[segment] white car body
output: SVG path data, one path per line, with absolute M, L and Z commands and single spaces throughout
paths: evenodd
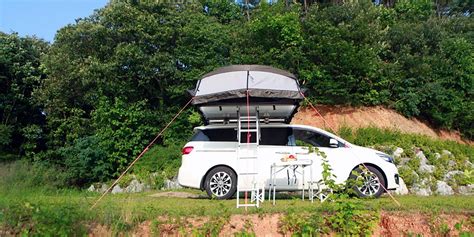
M 318 149 L 326 154 L 333 173 L 336 177 L 335 179 L 336 183 L 344 183 L 349 177 L 353 170 L 363 164 L 377 168 L 384 176 L 386 187 L 389 190 L 398 188 L 398 170 L 394 164 L 381 157 L 382 152 L 372 149 L 354 145 L 333 134 L 317 128 L 303 125 L 281 124 L 272 124 L 270 125 L 262 125 L 261 129 L 270 128 L 291 128 L 291 132 L 297 130 L 318 133 L 338 141 L 339 147 L 335 148 L 329 147 L 319 147 Z M 191 153 L 182 155 L 182 163 L 179 170 L 178 181 L 181 186 L 199 189 L 204 189 L 204 181 L 208 172 L 215 167 L 222 166 L 228 167 L 238 174 L 237 166 L 238 145 L 237 141 L 190 141 L 184 146 L 190 150 Z M 315 181 L 322 179 L 322 173 L 321 158 L 315 153 L 308 152 L 308 147 L 292 145 L 264 145 L 260 144 L 258 147 L 258 166 L 259 180 L 264 184 L 266 189 L 269 189 L 270 177 L 270 168 L 273 163 L 279 163 L 284 156 L 292 155 L 299 159 L 309 159 L 314 163 L 308 168 L 312 168 L 312 179 Z M 297 184 L 287 184 L 287 172 L 281 172 L 276 175 L 277 184 L 281 190 L 301 190 L 303 187 L 302 179 L 298 179 Z M 230 125 L 209 125 L 195 128 L 195 131 L 222 128 L 230 128 Z M 309 181 L 311 172 L 305 172 L 305 180 Z

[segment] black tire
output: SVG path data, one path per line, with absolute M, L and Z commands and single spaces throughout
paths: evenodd
M 207 175 L 205 179 L 205 189 L 209 197 L 219 199 L 229 199 L 235 194 L 237 185 L 237 177 L 234 171 L 227 167 L 219 166 L 212 169 Z
M 350 179 L 354 180 L 356 184 L 352 188 L 356 195 L 361 198 L 377 198 L 381 196 L 384 191 L 384 187 L 386 187 L 386 182 L 381 172 L 377 169 L 371 166 L 365 166 L 367 167 L 362 166 L 362 167 L 354 169 L 354 172 L 350 175 Z

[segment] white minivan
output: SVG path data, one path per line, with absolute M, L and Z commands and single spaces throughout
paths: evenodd
M 311 172 L 305 172 L 305 179 L 301 179 L 296 183 L 282 182 L 278 183 L 279 190 L 294 191 L 304 189 L 303 180 L 311 180 L 317 181 L 322 179 L 322 158 L 313 152 L 309 152 L 308 146 L 316 147 L 326 154 L 328 162 L 332 169 L 336 183 L 343 183 L 347 180 L 356 178 L 352 171 L 360 171 L 359 165 L 363 164 L 369 169 L 364 171 L 364 182 L 353 189 L 359 197 L 378 197 L 386 190 L 392 190 L 397 188 L 399 183 L 398 171 L 391 156 L 376 150 L 355 145 L 331 133 L 311 126 L 288 124 L 262 124 L 260 128 L 260 138 L 258 148 L 258 168 L 259 178 L 266 190 L 270 188 L 271 165 L 281 161 L 283 157 L 289 156 L 312 161 Z M 236 125 L 209 125 L 195 128 L 195 134 L 182 150 L 182 163 L 179 170 L 178 181 L 181 186 L 205 190 L 210 197 L 215 197 L 219 199 L 227 199 L 232 197 L 237 189 L 238 149 L 239 145 Z M 276 180 L 286 180 L 290 174 L 286 172 L 276 173 Z

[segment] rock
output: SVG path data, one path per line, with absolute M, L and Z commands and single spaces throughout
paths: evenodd
M 397 147 L 393 153 L 392 155 L 393 157 L 400 158 L 404 151 L 402 148 L 398 147 Z
M 95 192 L 96 190 L 93 184 L 86 190 L 90 192 Z
M 472 184 L 465 186 L 459 186 L 458 189 L 459 194 L 464 195 L 474 195 L 474 185 Z
M 168 179 L 164 181 L 164 185 L 163 189 L 180 189 L 182 188 L 179 184 L 176 178 L 175 178 L 171 180 L 168 180 Z
M 453 195 L 454 193 L 453 189 L 445 182 L 443 181 L 437 181 L 437 188 L 436 193 L 440 195 Z
M 132 193 L 143 192 L 145 189 L 145 185 L 139 182 L 138 180 L 134 179 L 130 182 L 130 184 L 125 188 L 125 192 L 128 193 Z
M 106 191 L 107 191 L 108 187 L 108 185 L 107 185 L 104 183 L 102 184 L 100 189 L 97 189 L 98 192 L 103 193 Z
M 410 192 L 409 191 L 403 179 L 401 178 L 399 178 L 399 186 L 394 192 L 395 194 L 400 195 L 406 195 Z
M 428 180 L 424 179 L 419 183 L 415 183 L 411 189 L 410 192 L 418 196 L 428 196 L 432 195 L 432 192 L 429 186 L 425 184 L 428 182 L 426 181 Z
M 406 165 L 410 160 L 410 158 L 400 158 L 399 166 L 400 165 Z
M 118 185 L 114 186 L 111 192 L 112 194 L 123 193 L 123 189 L 117 184 Z
M 449 151 L 447 150 L 442 150 L 442 155 L 445 155 L 451 157 L 454 155 Z
M 461 175 L 465 174 L 463 172 L 458 170 L 453 170 L 455 171 L 450 171 L 445 174 L 443 179 L 446 183 L 447 182 L 451 180 L 457 175 Z
M 413 193 L 418 196 L 428 196 L 432 195 L 432 192 L 430 188 L 429 187 L 425 188 L 417 187 L 413 187 L 411 191 Z
M 431 165 L 424 164 L 420 165 L 420 166 L 418 171 L 424 173 L 433 173 L 435 168 L 435 166 Z
M 416 158 L 417 156 L 420 160 L 420 165 L 427 165 L 429 162 L 425 155 L 424 155 L 423 151 L 419 150 L 417 150 L 416 154 Z
M 448 165 L 450 168 L 455 166 L 456 164 L 457 163 L 453 160 L 449 160 L 448 163 Z

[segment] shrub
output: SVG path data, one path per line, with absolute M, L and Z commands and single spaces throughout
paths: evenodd
M 104 181 L 111 177 L 113 173 L 112 165 L 107 158 L 106 152 L 98 145 L 99 139 L 95 136 L 88 136 L 88 137 L 77 139 L 73 146 L 65 147 L 58 150 L 59 154 L 64 158 L 64 166 L 66 178 L 70 184 L 80 186 L 93 182 Z
M 180 165 L 181 165 L 181 144 L 176 144 L 165 147 L 163 146 L 156 146 L 149 150 L 136 164 L 133 170 L 133 172 L 138 178 L 146 183 L 151 184 L 155 188 L 159 188 L 163 187 L 165 179 L 170 179 L 176 176 Z

